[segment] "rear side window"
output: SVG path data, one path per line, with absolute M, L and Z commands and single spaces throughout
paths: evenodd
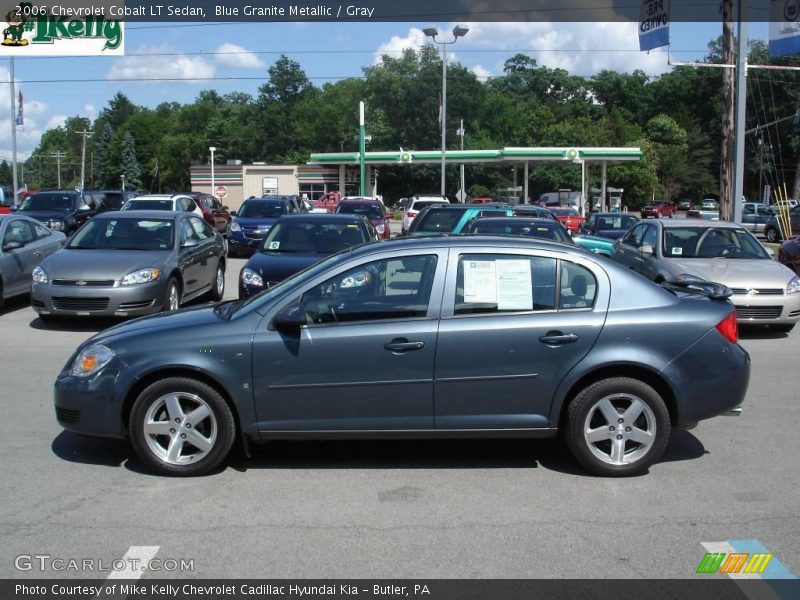
M 570 309 L 591 308 L 594 304 L 597 294 L 597 282 L 593 274 L 583 266 L 561 260 L 560 280 L 559 309 Z

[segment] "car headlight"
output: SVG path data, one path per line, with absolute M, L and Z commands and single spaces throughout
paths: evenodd
M 680 283 L 705 282 L 707 280 L 690 274 L 681 274 L 676 277 L 675 280 Z
M 230 231 L 233 232 L 241 232 L 241 227 L 237 221 L 232 221 L 230 225 Z
M 160 273 L 158 268 L 147 268 L 130 273 L 123 277 L 120 284 L 124 286 L 130 285 L 134 285 L 147 283 L 158 280 Z
M 385 231 L 385 226 L 384 224 L 380 224 L 376 226 L 376 230 L 379 234 L 383 234 Z
M 794 276 L 789 282 L 787 286 L 786 293 L 789 294 L 800 293 L 800 277 Z
M 33 282 L 38 283 L 47 284 L 49 281 L 48 275 L 46 273 L 39 265 L 33 269 L 32 274 Z
M 47 226 L 52 230 L 61 231 L 64 229 L 64 225 L 63 221 L 59 220 L 51 220 L 47 222 Z
M 86 377 L 95 373 L 108 364 L 116 354 L 106 346 L 99 344 L 94 344 L 84 349 L 75 359 L 70 369 L 70 375 L 77 377 Z
M 248 268 L 244 268 L 240 274 L 241 280 L 244 284 L 253 286 L 258 287 L 263 287 L 263 280 L 261 276 L 257 273 Z

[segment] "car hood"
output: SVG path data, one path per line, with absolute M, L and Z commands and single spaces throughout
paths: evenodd
M 119 279 L 133 271 L 150 267 L 161 268 L 170 252 L 153 251 L 93 250 L 73 250 L 65 248 L 46 258 L 41 265 L 51 279 L 69 279 L 102 280 Z
M 256 252 L 244 266 L 256 272 L 266 281 L 281 281 L 315 263 L 328 257 L 330 254 L 318 253 L 283 253 L 279 252 L 269 253 Z
M 691 258 L 677 259 L 668 259 L 672 271 L 693 275 L 734 288 L 749 287 L 761 287 L 784 288 L 794 274 L 789 268 L 772 260 L 762 259 Z
M 256 217 L 250 218 L 237 216 L 235 219 L 241 226 L 246 227 L 264 226 L 267 225 L 271 226 L 277 221 L 279 217 Z
M 62 219 L 72 213 L 72 211 L 38 210 L 40 211 L 17 211 L 17 214 L 23 215 L 37 220 L 58 219 Z

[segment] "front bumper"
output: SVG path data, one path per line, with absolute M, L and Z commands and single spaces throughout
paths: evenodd
M 90 316 L 115 316 L 124 317 L 145 315 L 161 311 L 164 303 L 166 280 L 161 279 L 151 283 L 121 287 L 63 286 L 50 284 L 34 283 L 31 290 L 31 305 L 38 314 L 48 315 L 81 317 Z
M 785 294 L 779 295 L 747 294 L 734 294 L 730 299 L 736 307 L 737 315 L 737 322 L 742 325 L 750 324 L 759 325 L 791 325 L 800 320 L 800 294 Z
M 56 417 L 63 429 L 82 434 L 102 437 L 121 438 L 126 437 L 126 429 L 122 416 L 123 398 L 116 394 L 117 371 L 106 367 L 94 376 L 86 378 L 76 378 L 62 372 L 54 384 L 54 402 Z
M 252 237 L 248 235 L 244 235 L 241 231 L 236 232 L 230 232 L 228 236 L 228 241 L 229 249 L 238 250 L 245 250 L 251 252 L 257 248 L 262 240 L 268 234 L 265 234 L 259 237 Z

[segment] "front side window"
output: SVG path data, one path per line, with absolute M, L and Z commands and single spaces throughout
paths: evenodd
M 353 268 L 314 287 L 303 294 L 300 303 L 309 323 L 319 324 L 397 319 L 418 318 L 427 316 L 437 260 L 436 255 L 422 255 L 380 260 Z
M 17 219 L 10 222 L 7 227 L 3 239 L 3 245 L 14 242 L 18 243 L 27 244 L 33 240 L 33 234 L 30 225 L 25 221 Z
M 199 240 L 205 240 L 212 236 L 211 232 L 207 225 L 203 221 L 197 218 L 190 219 L 192 229 Z
M 645 231 L 642 242 L 643 245 L 648 245 L 652 248 L 656 248 L 658 241 L 658 233 L 656 227 L 652 226 L 648 226 Z
M 623 239 L 623 243 L 632 247 L 637 248 L 641 245 L 642 241 L 642 237 L 645 229 L 645 225 L 639 225 L 626 234 Z

